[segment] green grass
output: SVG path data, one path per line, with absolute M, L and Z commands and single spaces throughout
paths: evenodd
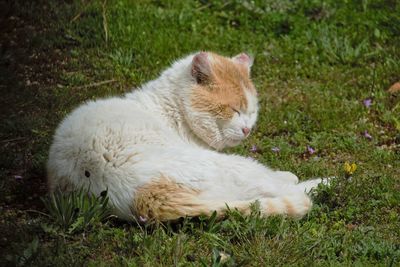
M 400 264 L 400 95 L 385 92 L 395 82 L 400 81 L 400 2 L 391 0 L 367 1 L 270 0 L 266 1 L 129 1 L 67 1 L 38 1 L 11 1 L 3 6 L 7 25 L 1 35 L 4 45 L 0 47 L 1 136 L 0 175 L 0 265 L 64 266 L 171 266 L 251 266 L 302 265 L 339 266 L 345 265 L 368 266 L 396 266 Z M 45 162 L 54 129 L 65 115 L 85 100 L 121 94 L 157 76 L 174 60 L 194 51 L 212 50 L 229 56 L 246 50 L 256 56 L 252 74 L 259 93 L 261 111 L 256 130 L 244 144 L 227 152 L 250 156 L 275 168 L 292 171 L 303 179 L 319 176 L 338 176 L 331 188 L 320 188 L 313 198 L 315 204 L 311 213 L 299 221 L 280 217 L 260 218 L 256 206 L 251 216 L 245 218 L 233 210 L 225 221 L 216 221 L 211 218 L 186 219 L 176 224 L 143 226 L 111 218 L 104 220 L 101 198 L 84 199 L 83 195 L 57 200 L 47 210 L 41 200 L 45 193 Z M 344 162 L 355 162 L 359 168 L 349 179 L 343 169 Z M 373 100 L 369 108 L 362 103 L 365 99 Z M 88 210 L 78 212 L 79 201 Z M 315 149 L 313 154 L 307 151 L 307 145 Z M 250 149 L 254 144 L 258 148 L 254 153 Z M 365 138 L 365 130 L 373 139 Z M 70 218 L 62 218 L 61 214 L 69 214 Z

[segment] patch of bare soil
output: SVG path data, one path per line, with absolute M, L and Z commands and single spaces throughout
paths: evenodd
M 48 143 L 51 138 L 51 133 L 53 128 L 51 118 L 54 114 L 55 105 L 53 101 L 54 97 L 53 91 L 56 86 L 60 71 L 67 66 L 67 58 L 62 47 L 55 47 L 52 41 L 59 34 L 55 28 L 57 20 L 56 15 L 46 1 L 12 1 L 0 1 L 0 122 L 0 213 L 18 214 L 21 210 L 42 209 L 42 204 L 40 198 L 46 191 L 44 164 L 47 153 Z

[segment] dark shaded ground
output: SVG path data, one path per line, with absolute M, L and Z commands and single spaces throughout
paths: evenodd
M 62 47 L 58 49 L 51 48 L 46 42 L 50 37 L 60 33 L 50 31 L 49 28 L 56 14 L 52 13 L 46 1 L 1 1 L 0 6 L 0 95 L 0 151 L 0 231 L 2 235 L 0 239 L 0 251 L 5 252 L 4 248 L 17 238 L 24 238 L 17 233 L 30 224 L 25 221 L 26 217 L 24 210 L 43 210 L 43 205 L 40 199 L 46 192 L 45 173 L 40 161 L 46 156 L 46 137 L 50 126 L 46 118 L 56 116 L 53 109 L 58 104 L 53 101 L 52 90 L 55 86 L 57 74 L 66 65 L 66 58 L 63 54 Z
M 1 149 L 9 153 L 1 153 L 1 174 L 5 178 L 3 186 L 8 192 L 16 192 L 17 195 L 2 194 L 1 200 L 7 208 L 23 206 L 27 208 L 36 208 L 40 203 L 38 197 L 45 192 L 44 172 L 35 165 L 33 155 L 39 148 L 37 144 L 38 138 L 32 132 L 37 127 L 43 127 L 38 120 L 39 115 L 43 115 L 41 98 L 43 94 L 50 94 L 50 87 L 55 83 L 54 74 L 62 65 L 62 57 L 59 51 L 52 51 L 38 40 L 51 33 L 46 29 L 46 21 L 39 18 L 38 14 L 42 14 L 49 10 L 47 6 L 40 3 L 27 6 L 22 6 L 13 1 L 8 1 L 1 4 L 2 15 L 0 25 L 2 29 L 0 33 L 1 44 L 0 49 L 1 60 L 0 67 L 1 94 L 0 113 L 2 123 L 1 132 Z

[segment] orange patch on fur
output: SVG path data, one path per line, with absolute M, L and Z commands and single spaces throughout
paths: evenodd
M 221 119 L 231 119 L 235 111 L 232 109 L 241 110 L 245 110 L 248 105 L 244 90 L 248 90 L 251 94 L 256 94 L 255 88 L 250 79 L 247 67 L 234 62 L 230 59 L 213 53 L 209 53 L 210 59 L 211 74 L 207 83 L 203 84 L 197 84 L 193 89 L 192 99 L 191 99 L 193 107 L 198 110 L 208 112 Z
M 284 198 L 283 197 L 283 202 L 285 206 L 286 210 L 285 214 L 286 212 L 287 214 L 292 216 L 297 214 L 296 211 L 296 210 L 292 203 L 288 199 Z
M 279 214 L 279 210 L 277 208 L 272 202 L 273 201 L 268 201 L 265 208 L 266 208 L 266 214 L 271 215 Z
M 207 213 L 207 209 L 201 203 L 197 203 L 196 197 L 199 193 L 199 191 L 177 183 L 166 177 L 162 176 L 161 178 L 143 186 L 137 190 L 133 206 L 135 214 L 150 220 L 163 221 L 173 220 L 187 216 L 197 216 L 203 213 Z
M 234 201 L 225 203 L 225 201 L 213 200 L 202 200 L 199 196 L 201 192 L 187 186 L 175 182 L 167 177 L 163 176 L 162 177 L 147 184 L 146 184 L 137 190 L 133 205 L 133 211 L 136 216 L 140 216 L 151 221 L 165 221 L 176 220 L 185 216 L 193 217 L 202 215 L 211 216 L 215 210 L 217 213 L 218 219 L 224 217 L 228 205 L 231 209 L 235 209 L 244 214 L 249 214 L 251 210 L 250 206 L 251 202 L 247 201 Z

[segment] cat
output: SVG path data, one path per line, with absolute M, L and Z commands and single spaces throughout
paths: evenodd
M 180 59 L 162 73 L 160 77 L 123 96 L 87 102 L 76 109 L 63 120 L 57 129 L 50 149 L 47 167 L 49 191 L 53 192 L 58 188 L 65 191 L 84 188 L 97 195 L 107 189 L 114 215 L 126 220 L 168 221 L 187 216 L 211 215 L 215 210 L 219 216 L 224 216 L 227 206 L 248 215 L 252 203 L 259 201 L 260 212 L 264 216 L 279 214 L 295 217 L 302 217 L 312 208 L 312 202 L 307 193 L 323 181 L 316 179 L 299 183 L 297 176 L 289 172 L 272 170 L 253 159 L 219 152 L 223 148 L 235 146 L 248 137 L 258 117 L 258 102 L 256 89 L 250 78 L 250 70 L 254 59 L 245 53 L 229 58 L 210 52 L 198 52 Z

